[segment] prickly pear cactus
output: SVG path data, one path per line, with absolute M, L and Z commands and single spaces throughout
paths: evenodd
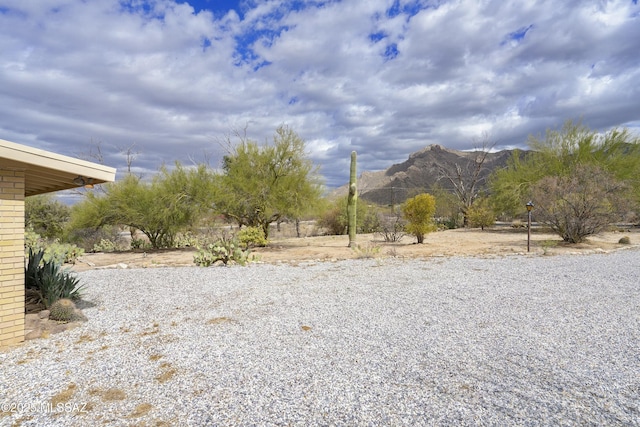
M 54 302 L 49 308 L 50 312 L 49 318 L 53 320 L 62 321 L 68 322 L 74 319 L 76 308 L 74 303 L 69 299 L 63 298 L 65 299 L 60 299 Z

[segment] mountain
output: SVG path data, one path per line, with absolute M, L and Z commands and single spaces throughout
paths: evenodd
M 481 190 L 485 185 L 486 177 L 497 168 L 505 167 L 508 159 L 512 157 L 514 150 L 504 150 L 496 152 L 468 151 L 460 151 L 445 148 L 439 145 L 430 145 L 420 151 L 411 154 L 405 162 L 393 165 L 384 171 L 372 172 L 363 172 L 358 179 L 358 193 L 360 198 L 382 205 L 399 204 L 418 193 L 429 191 L 436 184 L 446 189 L 453 190 L 453 185 L 449 177 L 458 182 L 458 173 L 462 176 L 463 181 L 468 181 L 477 168 L 477 161 L 482 155 L 487 154 L 478 173 L 478 180 Z M 340 196 L 347 194 L 347 184 L 335 190 L 331 195 Z

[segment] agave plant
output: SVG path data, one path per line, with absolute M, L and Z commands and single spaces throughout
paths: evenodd
M 27 266 L 25 270 L 25 288 L 32 290 L 31 294 L 36 294 L 43 305 L 48 308 L 56 301 L 62 298 L 67 298 L 75 300 L 80 299 L 83 286 L 79 286 L 79 279 L 63 268 L 53 260 L 44 261 L 44 249 L 36 252 L 29 248 L 29 258 Z

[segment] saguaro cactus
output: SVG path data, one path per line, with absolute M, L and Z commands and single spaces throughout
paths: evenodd
M 350 175 L 350 179 L 347 210 L 348 220 L 349 247 L 353 248 L 356 244 L 356 208 L 357 200 L 356 171 L 357 170 L 356 163 L 356 158 L 357 156 L 356 151 L 352 151 L 351 156 Z

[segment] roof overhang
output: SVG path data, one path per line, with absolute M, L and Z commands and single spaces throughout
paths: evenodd
M 25 171 L 25 196 L 29 196 L 80 187 L 85 183 L 97 184 L 115 181 L 116 169 L 102 165 L 18 144 L 0 139 L 0 168 Z

